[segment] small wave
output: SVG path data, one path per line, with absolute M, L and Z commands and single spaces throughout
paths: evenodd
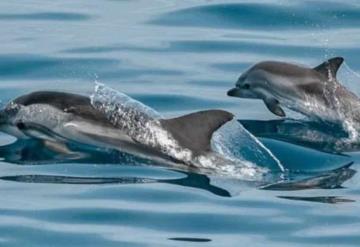
M 296 3 L 287 4 L 245 3 L 228 3 L 197 6 L 178 10 L 166 13 L 159 17 L 149 22 L 151 24 L 167 26 L 183 26 L 200 27 L 230 29 L 292 29 L 295 27 L 298 29 L 318 29 L 319 27 L 338 28 L 350 25 L 355 26 L 360 22 L 356 17 L 360 12 L 354 5 L 334 4 L 326 5 L 319 3 L 309 11 L 308 4 Z
M 0 20 L 5 21 L 11 21 L 15 20 L 20 21 L 86 21 L 92 18 L 92 16 L 87 15 L 78 13 L 62 12 L 39 12 L 38 13 L 34 13 L 12 14 L 0 14 Z
M 64 57 L 46 56 L 28 53 L 9 53 L 5 54 L 3 52 L 0 56 L 0 78 L 8 80 L 15 79 L 21 79 L 25 77 L 28 79 L 41 80 L 48 80 L 54 78 L 93 78 L 93 73 L 90 75 L 88 71 L 90 70 L 101 76 L 109 75 L 119 63 L 118 59 L 104 58 L 74 58 Z

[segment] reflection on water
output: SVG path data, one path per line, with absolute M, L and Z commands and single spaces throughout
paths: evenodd
M 306 197 L 288 196 L 278 196 L 279 198 L 293 200 L 298 200 L 302 201 L 315 202 L 333 204 L 344 203 L 355 202 L 355 200 L 343 198 L 341 197 L 332 196 L 324 197 Z
M 135 184 L 160 183 L 171 184 L 205 190 L 219 196 L 227 197 L 238 194 L 244 185 L 255 187 L 260 187 L 265 190 L 275 190 L 286 191 L 316 189 L 329 189 L 340 188 L 343 183 L 354 176 L 356 171 L 351 168 L 353 162 L 338 168 L 327 172 L 304 174 L 292 174 L 290 170 L 286 177 L 291 181 L 284 180 L 271 182 L 265 181 L 252 182 L 240 181 L 234 184 L 231 180 L 226 178 L 220 179 L 215 176 L 209 176 L 191 172 L 173 170 L 184 175 L 184 177 L 173 179 L 156 179 L 143 177 L 113 176 L 109 177 L 85 176 L 69 176 L 53 175 L 31 174 L 20 175 L 0 176 L 0 180 L 28 183 L 63 184 L 75 184 L 79 185 L 90 184 Z M 24 165 L 38 165 L 52 163 L 65 163 L 69 162 L 82 163 L 122 164 L 131 165 L 155 165 L 162 166 L 162 164 L 157 164 L 152 161 L 143 159 L 132 155 L 113 150 L 99 149 L 81 144 L 69 143 L 71 150 L 78 156 L 61 155 L 57 154 L 40 140 L 32 139 L 27 140 L 18 140 L 11 144 L 2 146 L 0 150 L 0 154 L 7 162 L 16 163 Z M 34 153 L 33 150 L 40 150 Z M 232 187 L 228 192 L 229 186 Z
M 210 242 L 211 240 L 212 239 L 198 238 L 185 238 L 176 237 L 172 238 L 169 238 L 169 240 L 179 241 L 190 242 Z
M 273 139 L 286 142 L 311 148 L 324 152 L 339 154 L 346 152 L 351 152 L 360 151 L 360 143 L 350 140 L 348 134 L 338 126 L 331 126 L 320 124 L 322 123 L 308 121 L 287 119 L 283 119 L 279 120 L 260 121 L 256 120 L 239 120 L 240 123 L 253 134 L 258 137 Z
M 126 177 L 113 178 L 109 177 L 73 177 L 61 176 L 39 175 L 16 175 L 14 176 L 6 176 L 0 177 L 0 179 L 10 181 L 30 183 L 50 183 L 58 184 L 56 183 L 71 184 L 80 184 L 78 185 L 85 184 L 128 184 L 147 183 L 154 182 L 157 180 L 145 179 L 147 178 Z
M 301 179 L 297 181 L 283 182 L 278 183 L 264 186 L 262 189 L 271 190 L 285 190 L 283 191 L 290 190 L 288 191 L 295 190 L 314 189 L 318 188 L 323 189 L 330 189 L 341 188 L 341 185 L 347 180 L 353 177 L 356 171 L 350 168 L 353 163 L 352 162 L 342 167 L 326 172 L 322 173 L 319 175 L 304 179 Z

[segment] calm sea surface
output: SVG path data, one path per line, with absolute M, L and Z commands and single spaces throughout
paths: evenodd
M 359 171 L 360 147 L 349 147 L 339 151 L 329 139 L 341 135 L 336 131 L 323 131 L 322 127 L 292 122 L 267 121 L 276 119 L 260 101 L 226 97 L 226 91 L 233 86 L 240 73 L 252 64 L 262 60 L 280 60 L 315 66 L 332 56 L 344 56 L 346 63 L 341 73 L 347 86 L 359 93 L 360 79 L 355 75 L 360 69 L 360 1 L 228 1 L 102 0 L 67 0 L 59 1 L 13 0 L 0 2 L 0 99 L 3 104 L 20 94 L 36 90 L 51 89 L 90 94 L 96 80 L 129 95 L 169 117 L 205 109 L 218 108 L 233 112 L 247 128 L 261 139 L 291 173 L 291 178 L 300 179 L 306 175 L 318 176 L 353 161 L 352 171 Z M 86 157 L 58 157 L 35 141 L 15 142 L 11 136 L 0 134 L 0 246 L 277 246 L 360 246 L 360 178 L 357 172 L 341 185 L 334 186 L 339 178 L 315 188 L 299 190 L 280 189 L 264 190 L 255 185 L 230 180 L 214 181 L 202 175 L 148 165 L 135 167 L 132 160 L 114 151 L 91 150 Z M 299 138 L 318 131 L 324 134 L 304 141 Z

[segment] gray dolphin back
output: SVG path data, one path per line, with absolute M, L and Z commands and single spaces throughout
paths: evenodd
M 169 119 L 164 119 L 160 120 L 162 127 L 172 134 L 174 138 L 182 147 L 190 149 L 195 155 L 210 151 L 210 144 L 211 138 L 214 132 L 224 124 L 229 121 L 233 119 L 233 115 L 228 112 L 220 110 L 209 110 L 205 111 L 202 111 L 175 118 Z
M 72 113 L 89 120 L 102 122 L 102 124 L 110 125 L 105 115 L 101 112 L 95 109 L 92 105 L 89 97 L 76 94 L 67 93 L 63 92 L 45 91 L 38 91 L 32 93 L 21 96 L 14 100 L 13 102 L 17 104 L 26 106 L 34 104 L 46 104 L 65 112 Z
M 20 104 L 25 106 L 35 104 L 47 104 L 60 109 L 68 108 L 75 105 L 90 105 L 90 100 L 88 97 L 70 93 L 50 91 L 37 91 L 19 97 L 14 100 L 15 103 Z

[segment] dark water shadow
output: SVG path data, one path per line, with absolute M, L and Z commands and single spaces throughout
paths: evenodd
M 184 237 L 175 237 L 171 238 L 168 238 L 168 240 L 178 241 L 187 242 L 210 242 L 213 240 L 206 238 L 196 238 L 190 237 L 192 238 L 188 237 L 190 238 Z
M 28 175 L 1 176 L 0 180 L 17 182 L 28 183 L 62 184 L 83 185 L 95 185 L 118 184 L 135 184 L 158 183 L 171 184 L 185 187 L 189 187 L 203 190 L 211 193 L 218 196 L 225 197 L 231 197 L 231 193 L 226 190 L 216 186 L 210 184 L 211 180 L 205 175 L 190 173 L 191 172 L 185 173 L 184 171 L 185 176 L 184 178 L 174 179 L 156 179 L 136 177 L 82 177 L 68 176 L 46 175 L 35 175 L 37 174 Z

